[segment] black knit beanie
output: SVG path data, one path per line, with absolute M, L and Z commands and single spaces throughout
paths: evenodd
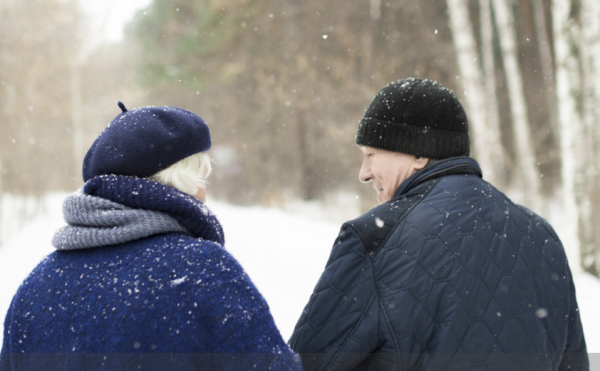
M 377 94 L 367 109 L 359 124 L 355 144 L 428 158 L 441 159 L 458 156 L 469 156 L 470 150 L 470 141 L 468 131 L 468 120 L 462 105 L 452 92 L 436 82 L 429 80 L 413 78 L 409 78 L 390 83 Z

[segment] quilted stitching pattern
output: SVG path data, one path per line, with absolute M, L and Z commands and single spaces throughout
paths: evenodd
M 301 317 L 302 326 L 296 329 L 297 335 L 306 339 L 303 349 L 303 353 L 320 353 L 309 356 L 303 361 L 316 366 L 335 361 L 335 351 L 343 348 L 345 343 L 352 343 L 356 353 L 367 353 L 377 345 L 377 328 L 373 325 L 361 330 L 358 335 L 352 326 L 361 320 L 366 323 L 374 322 L 378 314 L 374 302 L 376 291 L 374 282 L 371 262 L 359 238 L 349 226 L 344 226 L 341 231 L 335 243 L 325 270 L 320 279 L 311 298 L 312 306 L 320 309 L 316 311 L 304 311 Z M 349 270 L 354 273 L 348 275 Z
M 564 250 L 551 227 L 540 217 L 515 205 L 502 194 L 475 175 L 451 175 L 443 178 L 394 230 L 381 250 L 375 255 L 368 255 L 355 230 L 345 224 L 335 244 L 325 271 L 300 319 L 290 342 L 294 350 L 303 353 L 320 353 L 302 359 L 307 370 L 349 370 L 363 360 L 363 365 L 375 369 L 413 369 L 466 370 L 491 369 L 558 370 L 564 352 L 586 351 L 574 292 Z M 580 368 L 573 367 L 569 369 L 585 369 L 585 359 Z M 576 338 L 568 340 L 569 330 Z

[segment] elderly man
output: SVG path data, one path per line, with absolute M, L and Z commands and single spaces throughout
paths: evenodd
M 516 204 L 484 180 L 477 162 L 469 157 L 468 120 L 459 101 L 449 90 L 432 81 L 410 78 L 389 84 L 374 98 L 359 125 L 356 142 L 364 156 L 359 178 L 363 182 L 373 182 L 380 205 L 342 226 L 325 269 L 290 339 L 291 348 L 301 354 L 305 370 L 507 370 L 588 370 L 589 366 L 573 281 L 563 246 L 551 226 L 536 214 Z

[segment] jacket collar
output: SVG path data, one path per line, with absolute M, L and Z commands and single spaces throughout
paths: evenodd
M 136 209 L 141 209 L 159 211 L 167 214 L 174 218 L 177 222 L 191 233 L 194 237 L 212 241 L 224 246 L 224 235 L 222 227 L 215 215 L 199 200 L 176 189 L 146 178 L 140 178 L 132 176 L 102 175 L 90 179 L 84 186 L 83 190 L 85 194 L 102 198 Z
M 405 180 L 398 188 L 395 194 L 394 198 L 402 196 L 420 184 L 426 181 L 450 175 L 463 174 L 473 174 L 482 177 L 482 172 L 477 162 L 472 158 L 465 156 L 461 156 L 459 157 L 453 157 L 441 160 L 415 173 Z

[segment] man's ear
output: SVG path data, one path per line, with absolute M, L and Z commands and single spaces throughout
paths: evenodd
M 426 167 L 429 161 L 429 158 L 421 157 L 415 157 L 415 162 L 414 160 L 413 166 L 415 171 L 418 171 Z

